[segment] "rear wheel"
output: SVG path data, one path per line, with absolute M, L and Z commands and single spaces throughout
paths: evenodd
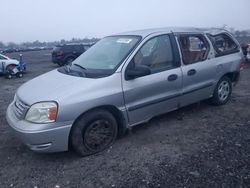
M 118 129 L 116 120 L 115 119 L 112 114 L 104 110 L 96 110 L 86 114 L 79 118 L 75 124 L 72 128 L 70 136 L 70 142 L 72 147 L 79 155 L 84 156 L 85 156 L 97 153 L 102 151 L 112 145 L 116 138 Z
M 23 77 L 23 73 L 22 72 L 18 72 L 17 74 L 16 72 L 16 77 L 18 78 L 22 78 Z
M 219 80 L 219 81 L 214 91 L 213 98 L 212 96 L 211 100 L 214 105 L 221 105 L 226 104 L 229 99 L 231 95 L 232 89 L 232 83 L 230 79 L 226 75 Z

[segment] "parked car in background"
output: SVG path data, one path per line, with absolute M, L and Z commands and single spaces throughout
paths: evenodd
M 11 53 L 19 51 L 16 49 L 18 48 L 9 48 L 4 50 L 3 49 L 3 53 Z
M 248 44 L 247 53 L 246 58 L 249 63 L 250 61 L 250 44 Z
M 20 60 L 18 61 L 14 59 L 12 59 L 4 55 L 1 55 L 0 53 L 0 74 L 4 75 L 5 77 L 9 79 L 13 78 L 13 76 L 15 76 L 19 78 L 23 77 L 23 75 L 26 71 L 26 63 L 23 61 L 22 54 L 20 54 Z
M 96 153 L 110 147 L 118 135 L 122 134 L 128 128 L 147 121 L 153 117 L 205 99 L 210 99 L 213 104 L 218 105 L 226 104 L 230 97 L 232 90 L 232 83 L 236 83 L 239 78 L 243 55 L 239 44 L 235 38 L 225 30 L 217 29 L 173 28 L 162 28 L 122 33 L 103 38 L 69 65 L 54 70 L 29 81 L 22 85 L 17 91 L 13 101 L 7 109 L 7 121 L 19 138 L 32 150 L 42 152 L 55 152 L 68 150 L 70 145 L 78 154 L 84 156 Z
M 250 62 L 250 44 L 244 43 L 242 43 L 241 46 L 244 56 L 246 62 Z
M 67 65 L 71 63 L 73 61 L 84 52 L 93 45 L 93 43 L 89 44 L 69 44 L 59 45 L 54 48 L 52 52 L 52 61 L 53 63 L 57 63 L 60 66 Z

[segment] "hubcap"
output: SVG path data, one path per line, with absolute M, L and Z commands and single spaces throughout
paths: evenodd
M 230 91 L 230 87 L 228 82 L 226 81 L 222 81 L 219 86 L 218 89 L 218 94 L 220 101 L 224 101 L 228 98 Z
M 112 143 L 114 137 L 115 132 L 114 127 L 109 121 L 105 120 L 96 120 L 88 126 L 85 132 L 84 134 L 83 132 L 83 139 L 85 146 L 89 149 L 93 151 L 99 151 L 105 148 Z

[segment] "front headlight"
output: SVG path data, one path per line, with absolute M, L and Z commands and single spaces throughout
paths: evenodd
M 48 123 L 55 122 L 57 114 L 57 104 L 54 102 L 41 102 L 39 103 L 33 104 L 28 111 L 25 117 L 25 120 L 35 123 Z

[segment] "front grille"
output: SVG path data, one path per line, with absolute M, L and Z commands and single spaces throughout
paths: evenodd
M 13 111 L 14 113 L 17 118 L 21 120 L 22 118 L 23 120 L 26 113 L 29 108 L 30 107 L 19 99 L 17 97 L 15 101 L 14 100 Z

